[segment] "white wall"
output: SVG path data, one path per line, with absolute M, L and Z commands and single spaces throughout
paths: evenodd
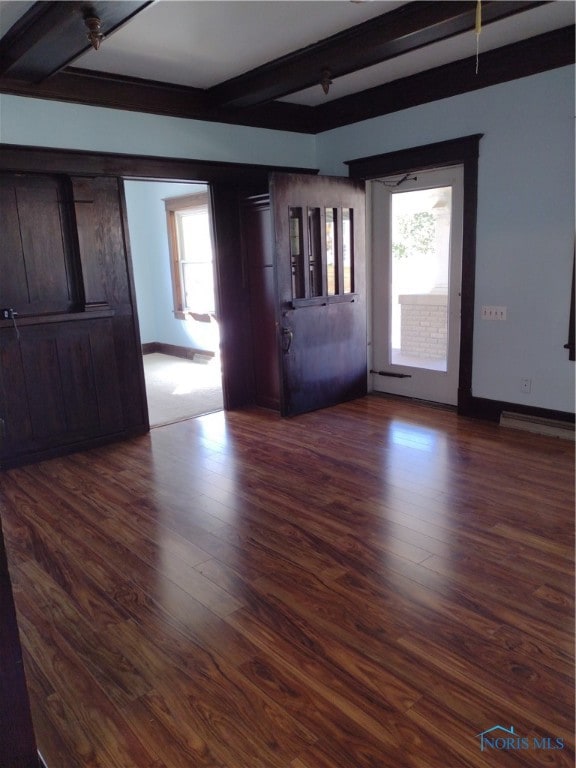
M 49 147 L 231 162 L 309 167 L 315 167 L 315 137 L 310 135 L 170 117 L 7 95 L 0 95 L 0 141 L 4 143 Z
M 351 125 L 319 135 L 317 161 L 322 173 L 348 175 L 343 161 L 483 132 L 484 136 L 480 143 L 475 326 L 474 341 L 473 392 L 475 396 L 565 411 L 574 411 L 574 366 L 563 347 L 567 340 L 569 303 L 574 246 L 574 67 L 567 67 Z M 480 305 L 508 306 L 507 322 L 480 321 Z M 531 394 L 520 392 L 520 378 L 532 378 Z
M 169 246 L 164 199 L 206 190 L 206 185 L 159 182 L 125 181 L 125 188 L 128 222 L 140 331 L 142 343 L 156 342 L 216 351 L 217 342 L 212 325 L 174 318 Z

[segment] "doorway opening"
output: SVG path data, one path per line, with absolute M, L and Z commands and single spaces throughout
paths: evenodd
M 129 234 L 139 321 L 150 426 L 156 427 L 223 409 L 222 378 L 220 356 L 220 340 L 214 272 L 214 256 L 208 186 L 204 184 L 126 180 L 124 184 Z

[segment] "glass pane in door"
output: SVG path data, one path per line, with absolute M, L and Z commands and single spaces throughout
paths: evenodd
M 336 295 L 337 289 L 337 209 L 333 208 L 325 208 L 325 215 L 326 241 L 326 263 L 327 295 Z
M 450 240 L 452 201 L 452 187 L 445 187 L 392 193 L 391 199 L 391 240 L 392 250 L 390 292 L 390 360 L 392 364 L 447 372 L 448 342 L 448 308 L 450 261 Z
M 343 293 L 350 293 L 354 290 L 353 283 L 354 270 L 353 263 L 353 209 L 349 208 L 342 208 L 343 244 Z

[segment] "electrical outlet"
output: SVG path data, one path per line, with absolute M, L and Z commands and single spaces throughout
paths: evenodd
M 500 307 L 494 307 L 494 315 L 495 315 L 494 319 L 499 320 L 505 321 L 507 318 L 507 307 L 503 306 L 498 306 Z
M 520 381 L 520 388 L 523 393 L 529 393 L 531 392 L 531 388 L 532 380 L 529 378 L 522 378 Z
M 481 318 L 485 320 L 507 320 L 507 307 L 503 306 L 495 306 L 483 305 L 481 308 Z
M 15 319 L 14 318 L 17 313 L 11 308 L 1 308 L 0 311 L 0 319 L 9 320 Z

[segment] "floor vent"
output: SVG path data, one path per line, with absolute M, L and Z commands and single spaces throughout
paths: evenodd
M 573 423 L 510 412 L 503 411 L 501 415 L 500 420 L 500 426 L 531 432 L 543 435 L 552 436 L 574 441 L 575 439 L 575 427 Z

